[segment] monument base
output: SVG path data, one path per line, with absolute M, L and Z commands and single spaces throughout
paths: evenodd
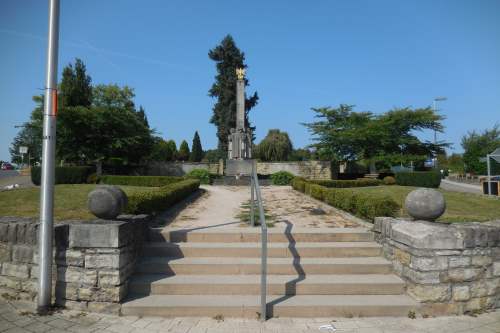
M 229 159 L 227 160 L 226 161 L 226 169 L 224 175 L 227 176 L 251 176 L 252 172 L 252 165 L 253 165 L 255 161 L 249 159 L 245 160 L 241 160 Z

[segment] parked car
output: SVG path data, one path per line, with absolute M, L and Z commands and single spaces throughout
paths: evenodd
M 12 170 L 14 169 L 13 165 L 12 165 L 9 163 L 2 163 L 1 168 L 1 170 Z

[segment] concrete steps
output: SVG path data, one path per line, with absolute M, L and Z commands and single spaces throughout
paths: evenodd
M 318 258 L 325 257 L 361 257 L 380 256 L 382 247 L 378 244 L 374 242 L 327 242 L 313 243 L 309 242 L 291 243 L 272 242 L 268 244 L 268 257 L 314 257 Z M 197 242 L 177 243 L 156 242 L 147 244 L 143 249 L 144 256 L 148 257 L 157 256 L 180 257 L 256 257 L 260 258 L 261 254 L 261 243 L 201 243 Z
M 297 296 L 269 296 L 267 299 L 268 315 L 274 317 L 356 317 L 379 316 L 407 316 L 409 311 L 416 307 L 418 303 L 403 295 L 301 295 Z M 203 316 L 216 317 L 214 316 L 257 318 L 260 311 L 260 296 L 236 295 L 153 295 L 136 298 L 132 295 L 129 300 L 122 307 L 123 315 L 148 316 Z
M 236 257 L 220 258 L 183 258 L 151 257 L 142 259 L 137 266 L 136 270 L 138 273 L 157 274 L 181 274 L 190 275 L 194 274 L 211 275 L 260 274 L 261 262 L 260 258 L 240 258 Z M 351 258 L 300 258 L 300 260 L 295 258 L 269 258 L 267 268 L 268 274 L 277 275 L 308 274 L 389 274 L 392 270 L 391 263 L 384 258 L 380 257 L 355 257 Z
M 367 274 L 345 275 L 269 275 L 267 279 L 267 290 L 269 295 L 350 295 L 354 294 L 377 295 L 396 295 L 404 293 L 405 284 L 398 276 L 386 274 Z M 171 276 L 159 274 L 138 275 L 129 283 L 129 291 L 134 294 L 177 295 L 260 295 L 260 275 L 177 275 Z
M 248 242 L 255 243 L 260 242 L 260 228 L 238 227 L 229 228 L 225 227 L 223 228 L 201 228 L 192 230 L 180 229 L 171 229 L 155 228 L 151 230 L 150 236 L 152 242 L 172 242 L 176 243 L 185 242 L 200 242 L 207 243 L 211 242 L 234 243 Z M 373 241 L 373 234 L 362 228 L 295 228 L 291 231 L 287 231 L 280 228 L 268 228 L 268 242 L 284 242 L 288 243 L 305 242 L 368 242 Z
M 405 282 L 392 273 L 392 264 L 381 256 L 381 246 L 374 242 L 372 233 L 362 228 L 298 228 L 288 229 L 270 228 L 268 235 L 268 262 L 267 266 L 268 316 L 318 317 L 339 316 L 407 316 L 408 312 L 417 308 L 418 304 L 404 294 Z M 150 235 L 151 242 L 144 245 L 142 256 L 136 266 L 136 272 L 129 284 L 129 295 L 122 307 L 122 314 L 142 316 L 214 316 L 255 318 L 260 310 L 260 285 L 261 257 L 260 228 L 232 227 L 226 226 L 201 228 L 191 230 L 169 229 L 152 229 Z

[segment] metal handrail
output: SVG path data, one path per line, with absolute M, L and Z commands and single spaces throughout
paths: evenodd
M 261 230 L 261 317 L 261 321 L 265 321 L 267 318 L 267 303 L 266 299 L 267 295 L 267 227 L 259 183 L 256 170 L 255 161 L 252 165 L 251 185 L 250 218 L 251 226 L 255 227 L 255 215 L 254 211 L 255 207 L 255 197 L 257 200 Z

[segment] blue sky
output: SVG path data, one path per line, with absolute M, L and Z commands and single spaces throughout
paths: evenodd
M 470 130 L 490 128 L 500 118 L 500 1 L 493 0 L 333 1 L 322 0 L 309 1 L 203 1 L 61 0 L 59 71 L 76 57 L 83 59 L 94 83 L 117 83 L 135 88 L 137 104 L 145 107 L 151 125 L 166 138 L 191 142 L 195 130 L 199 130 L 204 148 L 216 147 L 215 127 L 208 123 L 214 101 L 207 94 L 215 74 L 215 64 L 208 59 L 207 52 L 229 32 L 246 55 L 251 92 L 258 90 L 260 103 L 251 113 L 251 120 L 257 127 L 257 142 L 272 128 L 279 128 L 289 133 L 296 148 L 310 144 L 310 135 L 300 123 L 313 120 L 311 107 L 334 106 L 340 103 L 355 104 L 358 111 L 384 112 L 394 107 L 421 107 L 430 105 L 435 96 L 446 96 L 448 100 L 440 104 L 441 112 L 447 116 L 445 134 L 438 137 L 454 143 L 454 151 L 460 152 L 460 137 Z M 0 9 L 0 159 L 10 159 L 8 148 L 17 131 L 14 126 L 27 120 L 34 105 L 30 97 L 41 92 L 45 78 L 47 19 L 47 0 L 1 0 Z M 422 133 L 421 138 L 431 139 L 432 133 Z

